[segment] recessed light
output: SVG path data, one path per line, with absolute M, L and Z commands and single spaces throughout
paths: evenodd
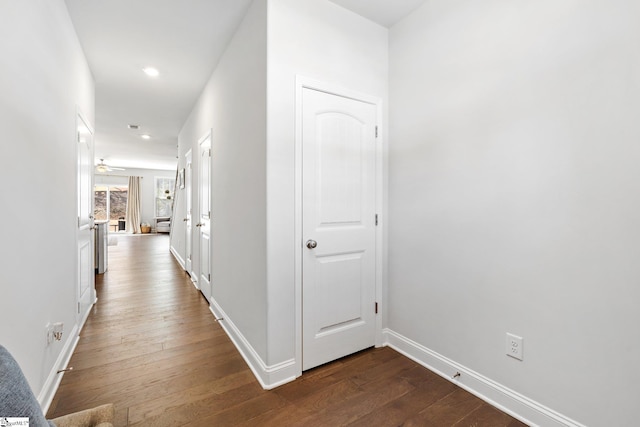
M 130 129 L 135 130 L 139 129 L 139 125 L 133 124 L 129 124 L 128 127 Z
M 140 135 L 142 139 L 143 139 L 147 140 L 151 138 L 151 136 L 147 134 L 144 134 Z
M 147 75 L 151 77 L 155 77 L 159 76 L 160 73 L 159 72 L 156 68 L 150 67 L 146 67 L 142 69 Z

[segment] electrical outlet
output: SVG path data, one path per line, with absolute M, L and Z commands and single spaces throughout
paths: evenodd
M 62 337 L 63 331 L 64 326 L 62 322 L 57 322 L 53 324 L 53 336 L 54 340 L 59 341 L 61 341 Z
M 509 356 L 519 360 L 523 360 L 523 338 L 509 333 L 506 333 L 506 354 Z
M 53 324 L 49 323 L 46 325 L 47 341 L 48 346 L 55 341 L 59 341 L 62 339 L 63 329 L 63 322 L 57 322 Z

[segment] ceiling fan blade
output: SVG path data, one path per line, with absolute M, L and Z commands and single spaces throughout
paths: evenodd
M 123 168 L 112 167 L 109 169 L 113 170 L 122 171 L 127 170 Z

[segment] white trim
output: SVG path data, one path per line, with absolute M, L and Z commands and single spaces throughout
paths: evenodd
M 383 328 L 383 290 L 387 284 L 384 281 L 384 251 L 385 246 L 384 235 L 386 219 L 384 213 L 385 202 L 384 197 L 384 143 L 383 133 L 384 129 L 383 124 L 383 113 L 382 100 L 377 101 L 376 122 L 376 181 L 376 213 L 378 217 L 378 223 L 376 227 L 376 246 L 375 251 L 376 273 L 376 284 L 375 295 L 378 306 L 378 312 L 376 316 L 376 328 L 375 343 L 376 347 L 380 347 L 384 345 Z
M 208 128 L 206 132 L 198 139 L 197 146 L 197 184 L 196 188 L 197 198 L 197 210 L 196 214 L 197 222 L 199 224 L 202 216 L 202 184 L 201 180 L 203 164 L 201 163 L 203 151 L 202 150 L 202 145 L 208 138 L 209 142 L 209 160 L 208 158 L 209 178 L 208 187 L 209 209 L 212 210 L 212 198 L 211 194 L 213 187 L 211 183 L 212 175 L 213 149 L 213 128 Z M 191 276 L 196 289 L 200 290 L 207 301 L 211 302 L 212 297 L 211 280 L 208 280 L 209 291 L 203 293 L 200 280 L 202 273 L 202 237 L 201 228 L 196 229 L 197 257 L 197 263 L 194 262 L 193 254 L 194 256 L 193 233 L 192 236 L 192 260 L 191 264 L 193 272 Z M 211 211 L 208 212 L 209 228 L 209 246 L 208 250 L 209 254 L 209 274 L 212 274 L 212 261 L 211 257 L 212 251 L 212 240 Z M 192 172 L 192 206 L 193 204 L 193 170 Z M 207 286 L 206 281 L 203 280 L 204 285 Z M 192 232 L 196 227 L 192 226 Z M 198 266 L 194 270 L 194 264 Z M 193 223 L 193 212 L 191 219 Z
M 65 369 L 68 364 L 79 341 L 79 329 L 78 325 L 75 325 L 70 335 L 51 370 L 37 398 L 37 399 L 44 413 L 46 414 L 58 389 L 64 373 L 58 374 L 58 370 Z
M 376 109 L 376 123 L 379 132 L 376 141 L 376 210 L 382 220 L 383 208 L 385 203 L 383 187 L 384 179 L 383 171 L 384 159 L 384 141 L 382 129 L 383 113 L 382 99 L 377 97 L 355 91 L 333 84 L 320 81 L 302 76 L 296 74 L 295 89 L 295 134 L 294 155 L 295 171 L 294 186 L 295 192 L 294 209 L 294 265 L 295 331 L 295 358 L 296 376 L 302 375 L 302 243 L 302 123 L 303 116 L 302 105 L 302 94 L 304 89 L 311 89 L 375 105 Z M 376 301 L 383 306 L 383 250 L 384 222 L 380 222 L 376 230 L 376 268 L 376 278 L 375 291 Z M 375 345 L 380 346 L 384 345 L 382 330 L 382 310 L 379 310 L 375 320 L 376 330 Z
M 192 166 L 193 162 L 192 153 L 192 147 L 184 155 L 185 159 L 184 172 L 185 170 L 184 183 L 184 189 L 185 199 L 183 203 L 185 207 L 185 215 L 189 221 L 187 222 L 183 222 L 184 226 L 185 240 L 185 270 L 188 270 L 189 274 L 192 274 L 193 266 L 192 258 L 193 254 L 193 174 L 193 170 Z M 187 176 L 188 174 L 189 181 L 187 186 Z M 190 264 L 186 264 L 188 260 Z M 188 234 L 189 239 L 186 238 Z M 187 239 L 189 243 L 187 246 Z
M 64 346 L 50 372 L 37 398 L 45 414 L 46 414 L 58 389 L 64 373 L 58 374 L 58 370 L 66 368 L 71 358 L 80 339 L 79 335 L 85 324 L 91 312 L 92 307 L 98 302 L 97 295 L 93 302 L 82 316 L 80 322 L 75 324 Z
M 244 336 L 213 298 L 209 308 L 216 319 L 223 319 L 218 322 L 227 334 L 246 362 L 260 384 L 264 389 L 269 390 L 292 381 L 296 379 L 296 362 L 294 358 L 274 365 L 267 365 L 262 359 Z
M 91 312 L 91 310 L 98 300 L 97 295 L 91 304 L 90 304 L 84 314 L 81 315 L 81 317 L 80 321 L 77 326 L 78 330 L 78 335 L 80 334 L 79 333 L 82 329 Z
M 190 277 L 190 279 L 196 290 L 200 290 L 199 284 L 196 275 L 196 273 L 192 271 L 193 272 L 189 273 Z
M 80 228 L 79 224 L 80 212 L 80 174 L 81 174 L 79 162 L 80 158 L 78 132 L 80 121 L 89 131 L 91 135 L 91 141 L 89 145 L 89 159 L 92 164 L 95 160 L 95 128 L 88 118 L 83 112 L 79 105 L 76 104 L 76 110 L 74 134 L 74 141 L 76 164 L 76 183 L 75 187 L 76 213 L 79 222 L 75 228 L 76 256 L 76 275 L 75 279 L 76 297 L 76 304 L 81 304 L 80 286 L 81 266 L 79 247 L 80 239 Z M 95 168 L 93 163 L 90 168 L 89 178 L 90 206 L 90 216 L 88 225 L 89 231 L 89 249 L 91 253 L 91 263 L 89 275 L 91 279 L 91 285 L 89 300 L 97 301 L 97 294 L 95 286 L 95 277 L 93 265 L 95 258 L 95 236 L 91 229 L 95 224 L 95 220 L 93 217 L 95 210 L 94 190 L 95 188 Z M 75 319 L 78 325 L 83 325 L 91 308 L 91 303 L 87 311 L 83 316 L 78 309 L 75 314 Z
M 173 255 L 177 262 L 178 262 L 184 271 L 185 269 L 185 262 L 176 249 L 172 246 L 170 246 L 170 251 Z
M 560 427 L 585 427 L 584 425 L 561 414 L 498 383 L 421 345 L 416 342 L 389 329 L 384 329 L 383 334 L 386 345 L 422 365 L 430 370 L 510 415 L 531 426 Z M 453 377 L 457 371 L 462 374 L 454 380 Z

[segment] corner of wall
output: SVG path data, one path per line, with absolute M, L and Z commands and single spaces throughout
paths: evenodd
M 473 394 L 481 399 L 529 425 L 536 425 L 550 427 L 585 427 L 584 425 L 567 417 L 492 380 L 460 364 L 443 356 L 432 350 L 390 329 L 383 330 L 384 344 L 390 347 L 458 386 Z M 458 377 L 454 378 L 455 373 L 461 373 Z
M 294 358 L 277 364 L 271 365 L 267 365 L 250 343 L 223 310 L 216 301 L 212 298 L 210 309 L 212 313 L 236 347 L 260 384 L 266 390 L 270 390 L 289 382 L 293 381 L 297 376 L 297 366 Z

